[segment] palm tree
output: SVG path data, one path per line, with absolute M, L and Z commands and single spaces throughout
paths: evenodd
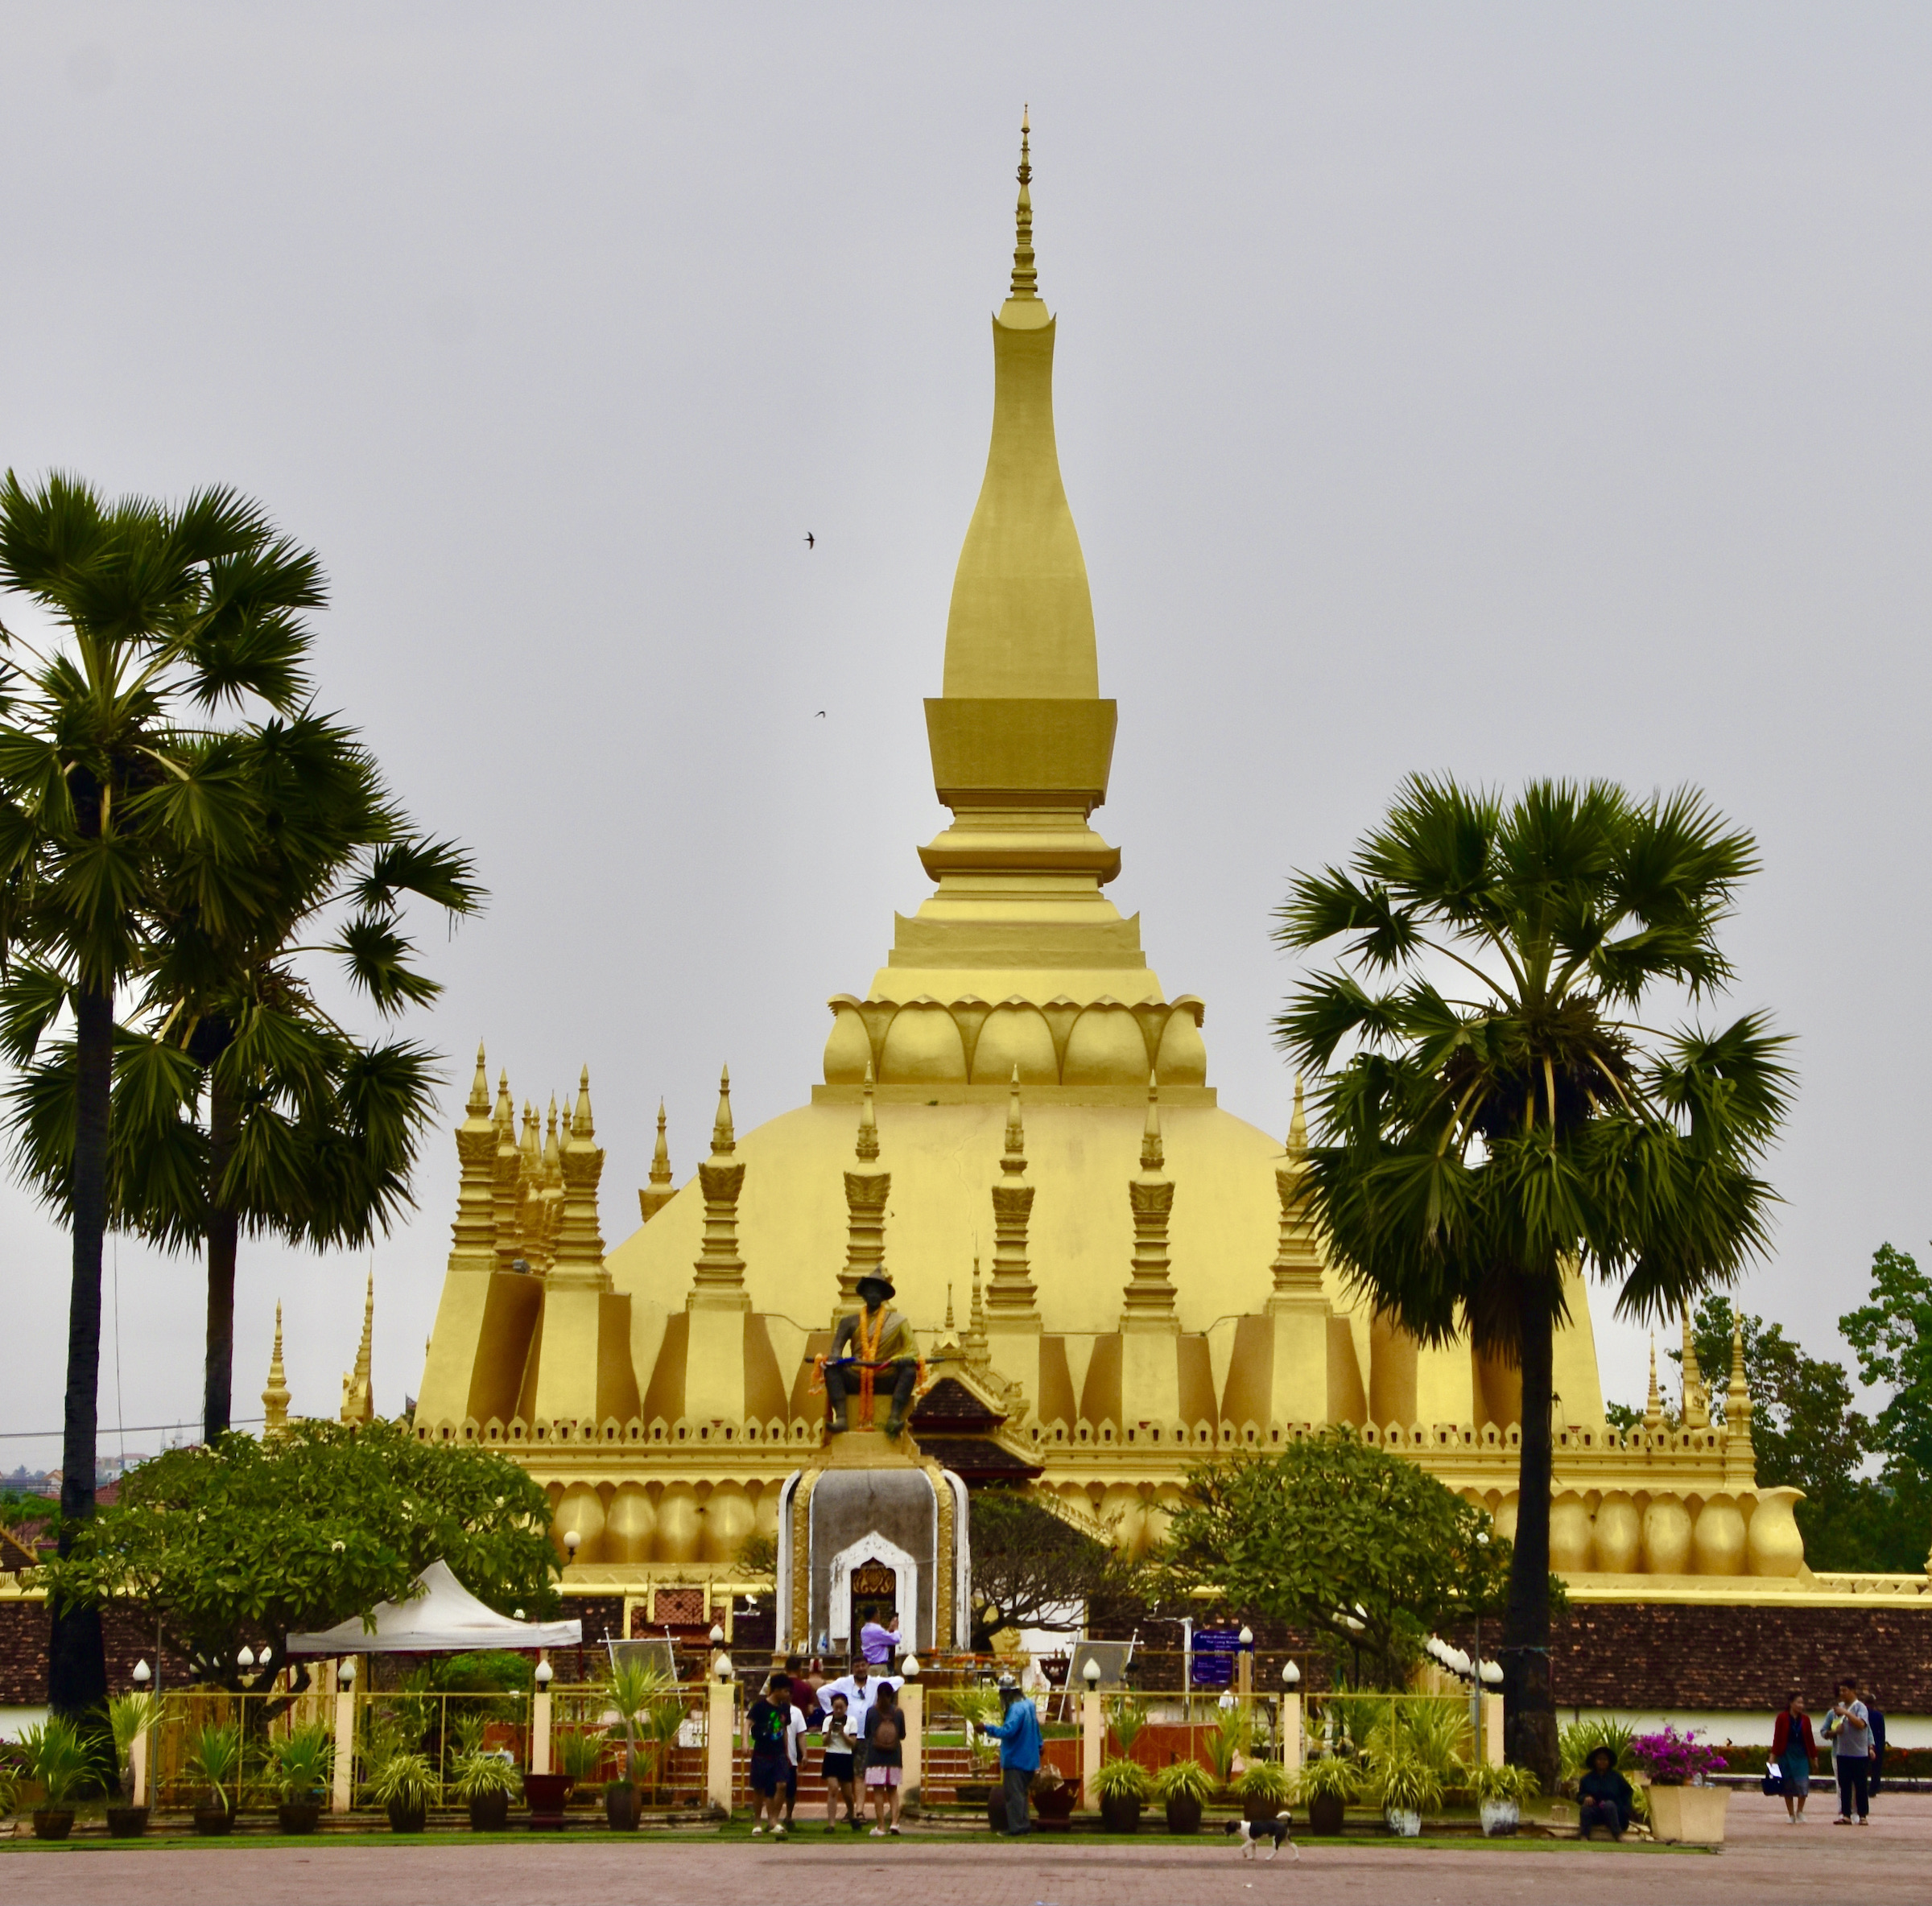
M 1340 1270 L 1385 1318 L 1430 1344 L 1462 1339 L 1520 1368 L 1523 1382 L 1518 1519 L 1502 1650 L 1509 1758 L 1554 1780 L 1556 1735 L 1547 1665 L 1553 1333 L 1565 1318 L 1564 1273 L 1576 1267 L 1616 1286 L 1619 1312 L 1637 1318 L 1669 1315 L 1707 1288 L 1729 1283 L 1765 1245 L 1773 1191 L 1753 1171 L 1778 1129 L 1792 1081 L 1765 1017 L 1748 1013 L 1722 1031 L 1656 1029 L 1638 1017 L 1653 996 L 1674 990 L 1695 1009 L 1732 980 L 1716 931 L 1757 860 L 1755 844 L 1690 790 L 1640 802 L 1612 784 L 1530 783 L 1512 806 L 1442 779 L 1406 782 L 1385 823 L 1359 843 L 1348 868 L 1298 876 L 1278 915 L 1278 943 L 1297 953 L 1349 934 L 1340 967 L 1306 980 L 1275 1023 L 1278 1044 L 1299 1063 L 1323 1074 L 1316 1097 L 1322 1144 L 1310 1151 L 1309 1201 Z
M 146 959 L 156 920 L 156 856 L 173 851 L 194 864 L 194 903 L 207 933 L 218 939 L 239 934 L 260 906 L 246 852 L 257 819 L 229 747 L 188 718 L 252 695 L 280 712 L 299 703 L 308 637 L 299 613 L 321 599 L 316 559 L 277 536 L 258 507 L 225 489 L 201 491 L 176 509 L 135 498 L 106 504 L 84 482 L 57 474 L 31 491 L 10 471 L 0 485 L 0 586 L 26 596 L 53 624 L 51 639 L 39 645 L 1 628 L 0 639 L 27 665 L 9 668 L 0 732 L 0 956 L 8 969 L 8 1025 L 19 1029 L 45 1008 L 71 1017 L 74 1053 L 71 1293 L 63 1441 L 62 1553 L 76 1522 L 93 1512 L 96 1470 L 101 1249 L 105 1223 L 117 989 Z M 56 1608 L 50 1640 L 49 1699 L 56 1711 L 79 1713 L 105 1698 L 105 1672 L 97 1615 Z

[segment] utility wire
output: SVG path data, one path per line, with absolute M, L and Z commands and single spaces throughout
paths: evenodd
M 200 1427 L 198 1420 L 130 1425 L 123 1425 L 98 1431 L 100 1434 L 122 1434 Z M 0 1440 L 59 1439 L 64 1434 L 63 1430 L 58 1429 L 44 1432 L 0 1432 Z M 234 1424 L 254 1424 L 265 1421 L 265 1417 L 230 1418 Z

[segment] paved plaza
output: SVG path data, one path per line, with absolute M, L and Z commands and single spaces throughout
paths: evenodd
M 571 1906 L 768 1906 L 869 1898 L 914 1900 L 927 1906 L 1177 1906 L 1222 1901 L 1254 1906 L 1267 1898 L 1389 1906 L 1488 1906 L 1488 1902 L 1549 1902 L 1554 1906 L 1653 1906 L 1693 1899 L 1701 1906 L 1853 1900 L 1865 1906 L 1923 1901 L 1932 1890 L 1932 1795 L 1886 1796 L 1869 1829 L 1784 1826 L 1781 1809 L 1751 1793 L 1732 1799 L 1726 1847 L 1716 1852 L 1530 1841 L 1494 1848 L 1472 1840 L 1410 1846 L 1373 1841 L 1308 1848 L 1299 1862 L 1245 1863 L 1218 1838 L 1187 1845 L 1150 1834 L 1138 1842 L 1038 1837 L 1025 1844 L 917 1835 L 890 1845 L 808 1834 L 780 1846 L 733 1835 L 700 1840 L 602 1838 L 339 1845 L 76 1846 L 64 1850 L 0 1844 L 0 1899 L 27 1906 L 141 1900 L 144 1906 L 198 1906 L 223 1899 L 277 1906 L 524 1906 L 530 1901 L 568 1901 Z

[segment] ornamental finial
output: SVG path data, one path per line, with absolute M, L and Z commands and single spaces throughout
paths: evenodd
M 1029 188 L 1032 174 L 1030 159 L 1030 109 L 1023 107 L 1021 156 L 1017 175 L 1019 188 L 1016 213 L 1016 244 L 1010 295 L 1014 299 L 1033 300 L 1038 299 L 1037 274 L 1032 236 L 1032 209 Z

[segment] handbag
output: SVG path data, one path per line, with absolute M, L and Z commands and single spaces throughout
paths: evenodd
M 1761 1784 L 1762 1793 L 1768 1797 L 1781 1797 L 1783 1785 L 1783 1770 L 1776 1761 L 1769 1763 Z

